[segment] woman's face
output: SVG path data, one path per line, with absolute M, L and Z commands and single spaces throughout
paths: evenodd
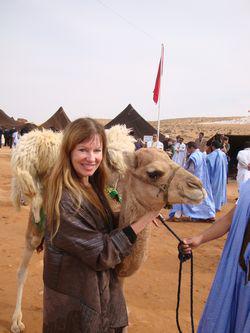
M 75 146 L 71 153 L 71 162 L 75 171 L 81 180 L 88 177 L 93 175 L 98 168 L 101 162 L 103 157 L 102 148 L 102 142 L 100 136 L 96 134 L 89 139 L 83 141 Z

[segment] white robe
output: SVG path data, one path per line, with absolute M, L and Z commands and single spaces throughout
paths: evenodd
M 239 151 L 238 155 L 237 156 L 238 163 L 237 167 L 238 171 L 237 174 L 237 178 L 238 188 L 240 188 L 241 184 L 245 182 L 249 179 L 250 179 L 250 172 L 247 167 L 250 162 L 250 148 L 246 148 L 243 150 Z
M 12 136 L 13 140 L 13 146 L 16 146 L 19 140 L 19 134 L 16 130 L 16 132 L 13 132 Z
M 182 166 L 184 166 L 186 158 L 186 145 L 184 143 L 180 143 L 178 142 L 174 144 L 174 149 L 175 151 L 172 160 L 178 164 Z
M 147 148 L 154 148 L 152 147 L 159 149 L 159 150 L 163 150 L 163 143 L 159 141 L 155 142 L 157 141 L 148 141 L 147 144 Z

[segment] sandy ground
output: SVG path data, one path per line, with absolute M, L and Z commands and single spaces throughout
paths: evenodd
M 129 333 L 149 333 L 160 332 L 173 333 L 177 332 L 175 320 L 175 313 L 179 263 L 177 257 L 177 240 L 162 226 L 153 228 L 150 244 L 149 258 L 138 273 L 126 280 L 126 296 L 130 314 L 130 322 Z M 10 150 L 3 147 L 0 151 L 0 273 L 0 333 L 9 332 L 12 313 L 15 307 L 16 287 L 16 273 L 23 250 L 25 229 L 28 216 L 28 207 L 23 207 L 20 212 L 16 212 L 12 206 L 9 198 L 11 177 L 10 168 Z M 194 252 L 194 310 L 195 328 L 197 326 L 220 256 L 225 241 L 225 237 L 202 246 Z M 42 253 L 33 256 L 26 285 L 24 290 L 23 305 L 23 317 L 26 328 L 26 333 L 40 333 L 42 324 L 42 309 L 43 287 L 42 279 L 43 257 Z M 183 276 L 180 313 L 180 320 L 183 332 L 190 332 L 190 304 L 189 300 L 190 262 L 186 262 L 183 268 Z M 191 236 L 210 226 L 204 223 L 172 223 L 171 226 L 180 237 Z M 220 217 L 233 206 L 237 195 L 236 183 L 232 180 L 228 185 L 228 203 L 221 212 Z

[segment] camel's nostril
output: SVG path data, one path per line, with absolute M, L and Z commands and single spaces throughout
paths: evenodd
M 195 189 L 195 188 L 199 188 L 202 186 L 198 183 L 195 183 L 191 181 L 187 182 L 188 186 Z

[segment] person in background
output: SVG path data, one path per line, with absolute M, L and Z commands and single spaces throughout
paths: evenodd
M 190 141 L 186 144 L 188 156 L 187 161 L 184 167 L 188 171 L 200 179 L 207 193 L 207 195 L 200 204 L 196 205 L 188 204 L 174 204 L 169 214 L 170 220 L 175 220 L 176 217 L 177 220 L 190 221 L 188 220 L 197 221 L 211 222 L 215 221 L 215 206 L 212 194 L 212 191 L 206 163 L 206 155 L 199 150 L 195 142 Z
M 166 151 L 166 147 L 168 146 L 169 135 L 167 134 L 165 134 L 165 137 L 163 141 L 163 150 Z
M 183 143 L 184 139 L 182 137 L 178 136 L 177 137 L 177 141 L 174 145 L 174 154 L 172 160 L 178 164 L 182 166 L 184 166 L 186 158 L 186 145 Z
M 216 333 L 246 333 L 250 332 L 250 194 L 250 179 L 241 185 L 239 200 L 236 206 L 223 217 L 219 219 L 212 226 L 201 233 L 190 238 L 184 238 L 181 247 L 184 253 L 189 253 L 200 245 L 213 240 L 222 236 L 229 231 L 228 235 L 218 267 L 198 328 L 197 333 L 213 332 Z
M 152 141 L 148 141 L 147 144 L 147 148 L 156 148 L 160 150 L 163 150 L 163 143 L 159 141 L 158 136 L 157 134 L 153 134 L 152 139 Z
M 138 138 L 135 143 L 135 150 L 137 150 L 145 147 L 145 145 L 144 141 L 140 138 Z
M 223 134 L 222 141 L 222 146 L 221 150 L 226 154 L 228 164 L 228 166 L 230 162 L 229 149 L 230 151 L 229 137 L 228 137 L 224 135 Z M 227 184 L 228 182 L 228 178 L 229 166 L 227 169 Z
M 17 144 L 19 142 L 20 136 L 19 131 L 17 129 L 13 129 L 12 138 L 12 143 L 15 148 Z
M 4 131 L 4 136 L 5 144 L 3 145 L 8 146 L 10 145 L 10 129 L 5 128 Z
M 171 159 L 173 157 L 175 149 L 174 151 L 174 140 L 170 138 L 169 138 L 163 142 L 165 143 L 164 146 L 164 150 L 168 155 Z
M 9 132 L 9 147 L 12 148 L 13 144 L 13 134 L 16 130 L 14 127 L 10 129 Z
M 227 177 L 228 165 L 227 158 L 225 153 L 221 151 L 220 146 L 221 148 L 221 143 L 218 141 L 213 141 L 211 145 L 212 151 L 210 154 L 206 155 L 207 164 L 208 170 L 212 191 L 213 199 L 214 199 L 216 212 L 221 210 L 221 208 L 227 201 Z
M 204 152 L 206 150 L 206 146 L 207 142 L 204 138 L 204 133 L 202 132 L 200 132 L 197 139 L 195 141 L 196 145 L 197 143 L 197 148 L 202 152 Z
M 182 136 L 178 135 L 177 134 L 176 139 L 174 143 L 175 144 L 179 142 L 179 140 L 181 137 Z
M 222 149 L 221 149 L 228 157 L 228 153 L 230 149 L 229 137 L 228 136 L 224 136 L 222 140 Z
M 81 118 L 72 122 L 65 129 L 58 159 L 48 180 L 48 184 L 44 194 L 44 207 L 46 215 L 44 266 L 43 280 L 44 286 L 43 333 L 83 333 L 87 332 L 96 333 L 121 333 L 123 327 L 128 325 L 127 311 L 125 301 L 115 268 L 124 258 L 130 254 L 138 233 L 144 229 L 160 212 L 152 212 L 143 216 L 133 224 L 122 229 L 117 227 L 117 221 L 112 212 L 105 194 L 105 188 L 107 183 L 106 164 L 106 155 L 107 147 L 104 127 L 94 120 L 89 118 Z
M 220 142 L 220 150 L 223 146 L 223 142 L 224 134 L 216 133 L 214 137 L 214 140 L 212 141 L 216 141 Z
M 250 143 L 248 140 L 244 145 L 244 149 L 239 151 L 238 155 L 237 156 L 238 163 L 237 166 L 238 171 L 237 172 L 237 177 L 238 189 L 240 189 L 241 184 L 248 180 L 250 177 Z
M 216 133 L 213 137 L 208 140 L 206 146 L 206 153 L 209 154 L 212 152 L 212 145 L 211 147 L 212 142 L 216 141 L 220 143 L 220 148 L 224 147 L 223 146 L 222 143 L 222 139 L 224 135 L 222 134 Z

